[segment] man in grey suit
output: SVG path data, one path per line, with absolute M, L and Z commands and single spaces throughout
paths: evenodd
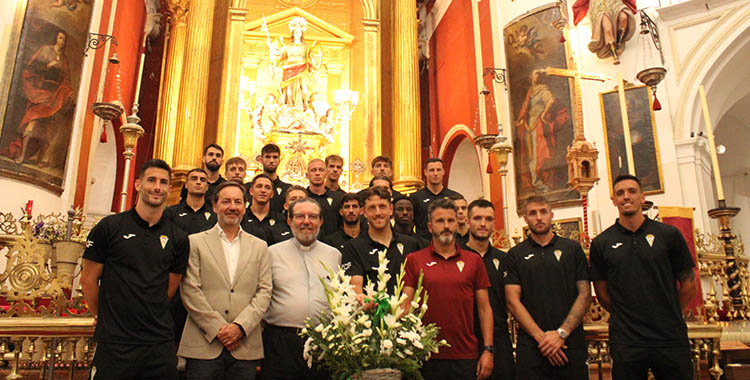
M 182 282 L 181 297 L 189 314 L 177 355 L 187 358 L 187 379 L 255 379 L 256 369 L 264 355 L 261 334 L 260 322 L 269 305 L 271 296 L 272 278 L 268 249 L 265 242 L 243 231 L 240 227 L 245 208 L 245 188 L 240 184 L 229 181 L 218 186 L 213 198 L 213 207 L 219 221 L 212 229 L 189 236 L 190 242 L 190 253 L 187 273 Z

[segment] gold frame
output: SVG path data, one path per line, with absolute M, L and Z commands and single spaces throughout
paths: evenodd
M 557 233 L 556 228 L 557 224 L 561 227 L 566 224 L 572 223 L 576 223 L 578 228 L 578 232 L 579 234 L 578 239 L 571 239 L 581 243 L 580 234 L 583 233 L 583 225 L 581 217 L 575 217 L 573 218 L 568 218 L 557 220 L 552 220 L 552 228 L 555 233 Z M 524 240 L 528 238 L 529 230 L 528 224 L 527 226 L 523 226 L 522 231 Z M 564 236 L 560 235 L 561 237 L 570 238 L 569 236 Z
M 649 92 L 649 88 L 644 85 L 635 86 L 626 84 L 625 92 L 626 100 L 629 92 L 633 90 L 637 91 L 645 89 L 648 99 L 654 143 L 659 181 L 660 188 L 654 190 L 644 191 L 645 195 L 660 194 L 665 193 L 664 186 L 663 171 L 657 133 L 656 124 L 653 107 L 653 98 Z M 615 89 L 609 91 L 603 92 L 599 94 L 603 131 L 605 146 L 605 155 L 607 163 L 609 189 L 611 198 L 613 196 L 612 179 L 612 172 L 609 154 L 609 143 L 607 135 L 608 129 L 606 118 L 604 103 L 604 95 L 615 93 L 619 90 Z
M 17 54 L 6 54 L 4 61 L 4 66 L 5 70 L 0 74 L 0 99 L 0 127 L 4 123 L 6 111 L 7 111 L 8 100 Z M 8 46 L 8 52 L 17 52 L 19 47 L 22 29 L 28 2 L 27 0 L 17 2 L 10 33 L 10 42 Z

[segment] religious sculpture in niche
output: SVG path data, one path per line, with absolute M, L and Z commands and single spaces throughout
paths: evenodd
M 572 6 L 574 14 L 574 24 L 577 25 L 588 13 L 591 22 L 592 34 L 591 40 L 588 45 L 590 51 L 597 54 L 598 58 L 603 59 L 614 56 L 614 64 L 620 64 L 619 57 L 625 49 L 625 43 L 633 37 L 635 26 L 636 0 L 577 0 Z
M 73 126 L 76 96 L 79 86 L 84 49 L 88 38 L 88 27 L 92 12 L 92 2 L 50 1 L 28 1 L 23 19 L 14 21 L 21 32 L 19 39 L 11 41 L 8 62 L 13 56 L 14 64 L 5 65 L 7 71 L 3 73 L 2 98 L 8 100 L 1 116 L 2 126 L 0 133 L 0 174 L 36 184 L 57 192 L 62 192 L 62 185 Z

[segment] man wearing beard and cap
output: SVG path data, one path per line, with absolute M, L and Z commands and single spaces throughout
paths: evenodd
M 430 246 L 407 256 L 405 268 L 404 293 L 408 296 L 402 306 L 406 311 L 410 307 L 422 272 L 422 286 L 429 296 L 427 302 L 428 308 L 421 321 L 426 324 L 434 323 L 441 328 L 437 339 L 445 339 L 450 346 L 444 346 L 423 365 L 421 373 L 425 379 L 436 380 L 451 380 L 462 379 L 466 380 L 485 379 L 491 374 L 494 365 L 493 324 L 493 314 L 488 295 L 488 289 L 491 285 L 484 265 L 479 255 L 459 248 L 456 243 L 457 219 L 456 207 L 450 199 L 441 198 L 431 202 L 427 210 L 427 227 L 433 238 Z M 479 348 L 474 329 L 475 311 L 475 303 L 480 324 L 484 346 Z
M 591 301 L 588 263 L 581 246 L 578 242 L 558 236 L 551 230 L 553 215 L 549 201 L 540 196 L 528 197 L 523 217 L 530 229 L 529 237 L 511 249 L 503 263 L 507 272 L 505 279 L 505 294 L 507 307 L 522 328 L 518 335 L 516 351 L 516 377 L 520 379 L 547 379 L 574 380 L 588 378 L 586 360 L 588 356 L 582 321 Z
M 208 188 L 205 194 L 205 198 L 208 204 L 211 202 L 211 198 L 217 186 L 226 181 L 220 174 L 219 171 L 223 163 L 224 151 L 222 147 L 216 144 L 209 144 L 204 149 L 202 159 L 202 163 L 207 174 Z M 183 186 L 180 195 L 180 199 L 181 201 L 187 198 L 188 193 L 187 188 Z
M 299 334 L 308 316 L 314 320 L 322 313 L 330 310 L 327 301 L 326 294 L 320 279 L 328 275 L 325 266 L 337 272 L 342 259 L 338 250 L 317 240 L 322 221 L 320 204 L 310 198 L 301 198 L 291 203 L 289 207 L 288 219 L 294 238 L 274 245 L 269 248 L 273 281 L 271 303 L 264 317 L 263 343 L 265 356 L 262 378 L 278 380 L 317 379 L 329 379 L 330 375 L 315 366 L 309 369 L 303 357 L 304 339 Z

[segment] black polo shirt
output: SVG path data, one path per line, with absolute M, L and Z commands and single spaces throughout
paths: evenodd
M 456 241 L 459 245 L 460 246 L 465 245 L 469 240 L 469 233 L 467 230 L 466 234 L 462 235 L 458 232 L 456 232 Z
M 445 187 L 437 194 L 432 193 L 426 186 L 410 195 L 410 198 L 414 206 L 414 221 L 416 228 L 416 233 L 426 239 L 431 239 L 430 231 L 427 228 L 428 219 L 427 210 L 430 203 L 436 199 L 447 198 L 453 195 L 460 195 L 460 194 Z
M 271 228 L 277 224 L 283 223 L 285 224 L 283 217 L 272 210 L 261 220 L 253 212 L 249 206 L 245 211 L 241 224 L 241 228 L 246 232 L 264 241 L 269 245 L 272 245 Z
M 270 246 L 274 244 L 282 242 L 294 237 L 290 227 L 284 218 L 283 221 L 277 221 L 275 225 L 271 226 L 270 231 L 270 235 L 271 241 L 267 243 Z
M 627 229 L 617 222 L 599 235 L 593 240 L 590 252 L 591 262 L 591 276 L 593 281 L 607 281 L 607 288 L 611 299 L 610 342 L 616 344 L 651 347 L 687 345 L 688 341 L 686 324 L 682 316 L 676 281 L 678 274 L 693 268 L 695 265 L 688 247 L 680 231 L 674 227 L 646 218 L 642 225 L 634 232 Z
M 285 200 L 284 196 L 286 191 L 291 185 L 285 182 L 281 181 L 278 176 L 273 182 L 274 191 L 273 196 L 271 200 L 271 209 L 278 213 L 283 213 Z
M 207 204 L 211 204 L 212 199 L 211 197 L 214 193 L 217 187 L 222 183 L 228 181 L 220 175 L 217 180 L 213 183 L 209 182 L 207 191 L 204 195 Z M 180 202 L 183 202 L 187 197 L 187 189 L 184 184 L 180 193 Z
M 212 208 L 209 203 L 205 202 L 201 208 L 197 210 L 193 210 L 184 200 L 176 205 L 171 206 L 166 208 L 164 212 L 165 217 L 182 229 L 185 233 L 189 235 L 207 230 L 213 227 L 217 222 L 216 216 Z
M 337 249 L 343 253 L 343 249 L 346 243 L 350 241 L 354 238 L 344 232 L 343 227 L 330 234 L 323 239 L 321 241 Z M 360 232 L 358 236 L 366 235 L 366 231 L 360 228 Z
M 511 249 L 503 262 L 506 266 L 505 285 L 520 285 L 522 289 L 521 302 L 539 327 L 544 331 L 556 330 L 562 325 L 578 295 L 576 281 L 589 281 L 588 265 L 585 254 L 578 242 L 555 235 L 548 245 L 543 247 L 530 237 Z M 586 348 L 582 323 L 570 334 L 566 341 L 568 348 Z M 537 342 L 521 328 L 517 343 L 536 346 Z
M 321 238 L 333 233 L 339 228 L 340 216 L 339 211 L 341 207 L 341 203 L 342 195 L 326 190 L 322 195 L 315 194 L 310 191 L 308 186 L 307 192 L 308 197 L 317 201 L 321 207 L 321 215 L 323 222 L 318 237 Z
M 431 240 L 429 240 L 415 233 L 415 227 L 412 227 L 412 229 L 409 233 L 405 233 L 398 231 L 396 231 L 402 234 L 413 238 L 416 239 L 420 247 L 420 249 L 423 249 L 431 245 Z
M 327 187 L 325 187 L 326 189 L 327 190 L 331 192 L 340 195 L 342 198 L 347 192 L 341 189 L 342 188 L 335 189 L 337 190 L 332 190 Z
M 169 312 L 168 288 L 169 284 L 169 273 L 185 275 L 189 253 L 189 241 L 186 233 L 163 216 L 157 224 L 151 226 L 136 213 L 135 208 L 125 212 L 108 216 L 95 225 L 89 234 L 83 258 L 104 264 L 100 280 L 98 321 L 94 335 L 96 342 L 123 344 L 155 344 L 173 340 L 173 322 Z
M 377 283 L 377 268 L 379 265 L 378 256 L 381 251 L 386 250 L 386 258 L 389 260 L 387 272 L 392 276 L 387 284 L 389 293 L 394 290 L 397 284 L 397 276 L 400 272 L 400 268 L 406 257 L 410 253 L 420 250 L 419 245 L 415 239 L 393 231 L 391 241 L 388 247 L 372 239 L 369 234 L 364 234 L 346 243 L 342 251 L 342 265 L 349 265 L 346 270 L 346 274 L 352 276 L 356 275 L 363 276 L 363 287 L 367 286 L 368 282 Z
M 476 251 L 471 248 L 465 243 L 458 245 L 464 250 L 475 253 L 481 257 L 486 269 L 491 285 L 488 290 L 490 303 L 493 311 L 494 327 L 494 332 L 495 336 L 507 336 L 509 333 L 507 321 L 508 315 L 505 298 L 503 274 L 505 270 L 504 268 L 503 261 L 508 254 L 490 245 L 487 251 L 483 257 Z M 475 332 L 480 342 L 483 340 L 477 311 L 475 305 Z M 494 344 L 499 344 L 499 341 Z

